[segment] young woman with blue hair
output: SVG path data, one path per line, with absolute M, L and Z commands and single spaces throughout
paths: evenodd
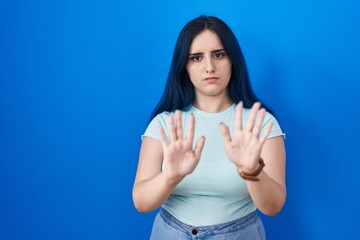
M 215 17 L 201 16 L 189 22 L 182 30 L 176 44 L 165 90 L 159 103 L 153 112 L 150 123 L 143 136 L 137 172 L 133 190 L 133 201 L 139 212 L 149 212 L 161 208 L 155 219 L 150 239 L 161 240 L 206 239 L 210 240 L 223 239 L 266 239 L 263 225 L 257 214 L 256 209 L 267 215 L 274 216 L 282 209 L 286 199 L 284 134 L 274 116 L 260 104 L 251 87 L 244 58 L 235 35 L 223 21 Z

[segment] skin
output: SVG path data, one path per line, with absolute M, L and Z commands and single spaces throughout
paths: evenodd
M 224 140 L 224 148 L 229 159 L 240 172 L 252 173 L 259 167 L 260 156 L 265 163 L 264 169 L 258 176 L 259 182 L 246 181 L 249 192 L 257 208 L 266 215 L 274 216 L 280 211 L 284 204 L 286 197 L 285 174 L 285 151 L 283 137 L 267 138 L 272 126 L 268 125 L 260 138 L 259 134 L 266 110 L 262 108 L 260 103 L 254 103 L 245 126 L 241 123 L 243 106 L 240 102 L 236 108 L 234 127 L 234 134 L 230 135 L 228 127 L 224 124 L 219 124 Z M 191 115 L 189 127 L 186 131 L 186 138 L 183 134 L 181 112 L 177 110 L 175 116 L 177 124 L 173 124 L 175 120 L 173 115 L 169 115 L 169 142 L 166 138 L 162 128 L 159 128 L 161 142 L 147 137 L 143 138 L 136 177 L 133 189 L 133 198 L 135 206 L 140 212 L 147 212 L 155 210 L 167 199 L 177 184 L 195 169 L 200 159 L 206 136 L 202 137 L 196 141 L 196 148 L 192 148 L 194 140 L 195 118 Z M 219 112 L 225 110 L 233 104 L 227 93 L 227 88 L 231 75 L 231 62 L 223 49 L 222 43 L 216 33 L 206 29 L 195 37 L 189 49 L 189 58 L 186 68 L 195 89 L 195 97 L 194 106 L 206 112 Z M 167 167 L 163 172 L 161 168 L 163 160 Z
M 196 36 L 189 48 L 189 58 L 186 67 L 188 74 L 195 89 L 195 99 L 194 106 L 202 110 L 212 112 L 218 112 L 224 110 L 233 104 L 227 93 L 227 87 L 231 77 L 231 71 L 232 65 L 217 34 L 216 34 L 209 30 L 204 30 Z

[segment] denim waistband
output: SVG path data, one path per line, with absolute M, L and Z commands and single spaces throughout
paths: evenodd
M 259 219 L 258 215 L 257 215 L 256 211 L 252 212 L 249 214 L 239 219 L 229 222 L 221 224 L 216 225 L 204 226 L 193 226 L 186 224 L 182 222 L 177 219 L 167 211 L 165 209 L 161 208 L 159 213 L 164 222 L 180 231 L 187 233 L 191 236 L 195 234 L 207 234 L 211 233 L 211 235 L 215 235 L 227 233 L 241 230 L 246 228 L 251 225 L 256 223 Z

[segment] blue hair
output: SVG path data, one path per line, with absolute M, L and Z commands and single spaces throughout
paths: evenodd
M 239 44 L 234 34 L 225 22 L 214 16 L 200 16 L 187 23 L 179 34 L 175 47 L 166 85 L 162 96 L 159 102 L 151 114 L 151 119 L 160 113 L 167 111 L 171 112 L 177 109 L 186 111 L 193 102 L 195 97 L 194 87 L 188 75 L 186 68 L 190 46 L 193 40 L 199 33 L 205 29 L 211 30 L 218 35 L 225 50 L 232 64 L 232 71 L 230 80 L 227 88 L 230 99 L 236 104 L 242 101 L 245 108 L 250 108 L 258 99 L 254 93 L 250 82 L 246 63 Z M 270 112 L 269 108 L 265 108 Z M 264 108 L 266 106 L 262 104 Z

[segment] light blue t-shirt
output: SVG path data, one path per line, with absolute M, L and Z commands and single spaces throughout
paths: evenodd
M 256 208 L 250 196 L 245 182 L 239 175 L 235 166 L 227 157 L 224 147 L 223 139 L 220 128 L 220 122 L 225 123 L 229 128 L 232 137 L 234 126 L 234 119 L 236 106 L 234 103 L 230 108 L 218 113 L 207 113 L 198 109 L 193 106 L 187 111 L 182 112 L 183 131 L 185 136 L 188 127 L 190 114 L 193 113 L 195 117 L 195 124 L 194 147 L 197 141 L 201 136 L 205 136 L 206 138 L 199 163 L 193 172 L 185 177 L 174 189 L 169 197 L 161 206 L 181 221 L 192 226 L 206 226 L 225 223 L 238 219 L 256 210 Z M 157 127 L 162 126 L 167 137 L 169 140 L 168 129 L 168 115 L 174 113 L 164 112 L 155 117 L 150 123 L 143 136 L 150 137 L 160 141 L 160 136 Z M 266 113 L 263 123 L 261 133 L 270 122 L 273 122 L 273 126 L 268 138 L 279 136 L 284 136 L 277 121 L 270 113 Z M 246 125 L 246 121 L 251 109 L 243 109 L 242 117 L 243 127 Z M 167 168 L 164 163 L 163 169 Z

